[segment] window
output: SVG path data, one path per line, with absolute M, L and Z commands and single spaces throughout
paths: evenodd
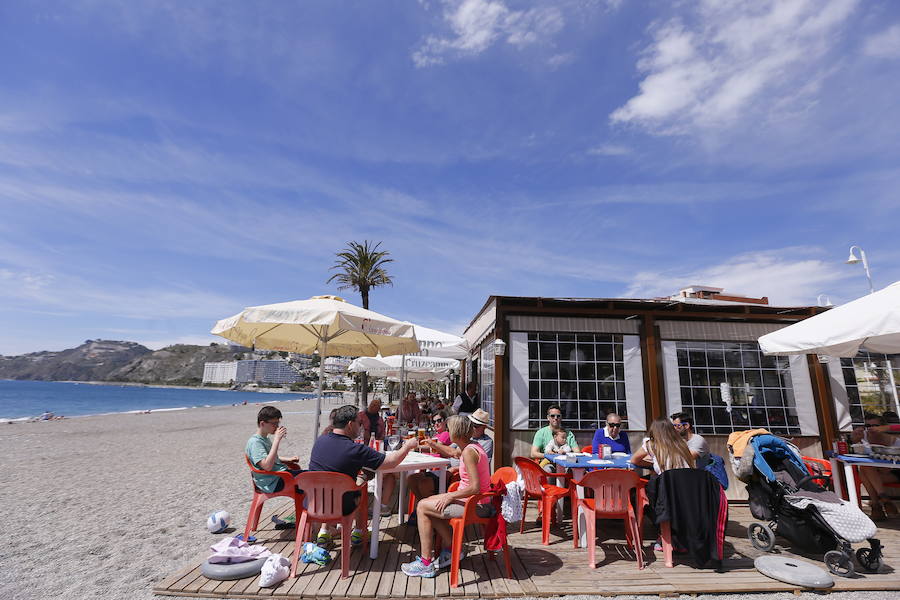
M 623 336 L 619 334 L 575 333 L 528 333 L 528 428 L 535 429 L 545 426 L 547 407 L 552 404 L 559 404 L 563 413 L 563 425 L 570 429 L 595 430 L 608 412 L 620 413 L 627 429 L 627 412 L 623 355 Z
M 758 428 L 766 428 L 772 433 L 784 435 L 800 435 L 800 428 L 788 358 L 762 355 L 756 343 L 694 341 L 690 342 L 676 342 L 676 348 L 682 410 L 694 416 L 694 430 L 702 434 L 728 434 L 735 430 Z
M 481 408 L 490 414 L 493 420 L 494 414 L 494 391 L 493 393 L 494 380 L 495 354 L 493 344 L 493 340 L 486 340 L 482 345 L 480 355 L 480 365 L 481 373 L 479 390 L 481 401 Z
M 882 414 L 886 411 L 898 412 L 898 391 L 897 386 L 900 381 L 900 356 L 894 355 L 890 356 L 860 352 L 855 358 L 841 358 L 841 363 L 845 386 L 847 390 L 849 409 L 853 425 L 863 425 L 865 412 Z

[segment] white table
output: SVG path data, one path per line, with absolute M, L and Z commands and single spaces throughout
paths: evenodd
M 381 516 L 380 511 L 384 475 L 390 473 L 400 473 L 398 500 L 399 522 L 403 523 L 405 519 L 406 502 L 404 501 L 407 475 L 411 472 L 426 469 L 435 470 L 439 481 L 439 493 L 444 493 L 446 489 L 446 475 L 447 469 L 450 465 L 450 460 L 416 452 L 410 452 L 399 465 L 390 469 L 380 469 L 376 471 L 375 486 L 375 498 L 372 513 L 370 541 L 370 559 L 377 559 L 378 552 L 379 532 Z
M 843 464 L 843 478 L 847 488 L 848 501 L 860 507 L 861 500 L 857 493 L 857 487 L 856 476 L 853 467 L 869 467 L 895 469 L 900 468 L 900 464 L 894 462 L 875 459 L 854 459 L 850 456 L 846 461 L 842 455 L 836 455 L 830 459 L 834 481 L 835 491 L 840 495 L 841 487 L 841 479 L 842 473 L 840 467 Z

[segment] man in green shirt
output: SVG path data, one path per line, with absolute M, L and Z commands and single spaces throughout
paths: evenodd
M 279 447 L 287 432 L 286 428 L 280 425 L 282 414 L 277 408 L 270 406 L 265 406 L 260 409 L 257 418 L 258 433 L 250 437 L 245 448 L 245 453 L 256 468 L 267 471 L 288 471 L 295 475 L 300 472 L 297 456 L 287 457 L 278 456 Z M 253 478 L 257 488 L 263 493 L 275 493 L 284 488 L 284 480 L 278 476 L 252 473 Z M 274 439 L 269 439 L 270 434 Z
M 535 435 L 531 450 L 531 458 L 540 460 L 544 458 L 544 448 L 552 441 L 554 430 L 559 429 L 562 425 L 562 412 L 558 404 L 551 404 L 547 411 L 547 415 L 548 425 L 538 430 Z M 580 448 L 574 435 L 570 430 L 567 436 L 567 443 L 575 452 Z

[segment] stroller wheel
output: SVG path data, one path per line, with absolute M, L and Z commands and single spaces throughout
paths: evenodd
M 762 523 L 752 523 L 748 529 L 748 537 L 752 545 L 759 550 L 766 552 L 770 552 L 775 547 L 775 535 L 771 528 L 767 525 Z
M 828 552 L 824 556 L 824 561 L 829 570 L 834 574 L 844 577 L 850 577 L 854 575 L 855 571 L 850 555 L 838 550 L 833 550 Z
M 870 548 L 861 548 L 856 551 L 856 559 L 860 566 L 866 571 L 872 573 L 878 572 L 883 563 L 882 559 Z

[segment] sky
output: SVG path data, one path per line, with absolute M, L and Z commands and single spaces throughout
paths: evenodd
M 155 349 L 172 343 L 210 343 L 212 324 L 249 306 L 335 293 L 359 304 L 358 294 L 326 283 L 337 253 L 351 240 L 380 242 L 394 260 L 388 266 L 395 285 L 372 291 L 371 308 L 385 315 L 460 334 L 491 295 L 648 298 L 671 295 L 687 285 L 710 285 L 788 306 L 847 302 L 869 291 L 862 265 L 845 265 L 851 244 L 865 249 L 876 289 L 900 279 L 900 103 L 900 4 L 891 0 L 692 1 L 576 0 L 423 0 L 418 2 L 62 0 L 0 3 L 0 274 L 0 355 L 63 349 L 97 338 L 137 341 Z

